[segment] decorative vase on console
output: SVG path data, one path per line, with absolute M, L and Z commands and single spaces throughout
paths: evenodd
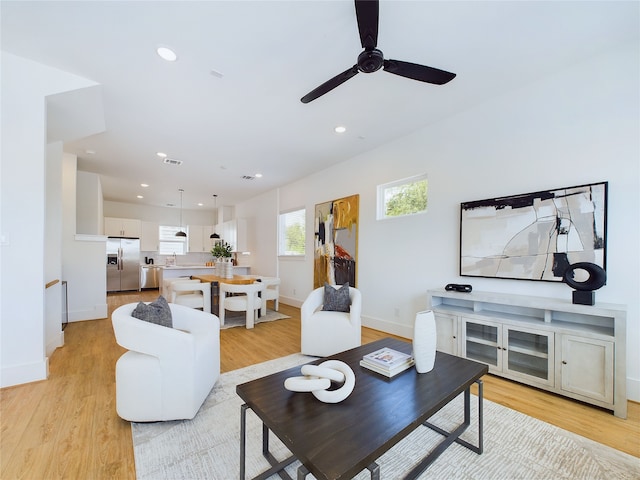
M 433 369 L 435 360 L 437 339 L 436 332 L 435 316 L 431 310 L 417 312 L 414 324 L 413 347 L 413 354 L 415 362 L 415 366 L 418 373 L 427 373 Z

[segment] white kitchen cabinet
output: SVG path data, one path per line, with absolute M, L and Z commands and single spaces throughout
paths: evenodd
M 235 219 L 221 223 L 221 230 L 219 233 L 221 237 L 224 241 L 232 246 L 232 251 L 237 252 L 241 252 L 248 251 L 247 240 L 247 223 L 245 219 Z
M 214 239 L 210 239 L 210 235 L 214 232 L 214 226 L 189 225 L 188 244 L 188 252 L 210 252 L 213 246 Z
M 154 222 L 149 222 L 143 221 L 141 224 L 140 251 L 144 251 L 157 252 L 159 249 L 159 224 Z
M 434 312 L 435 322 L 436 322 L 437 342 L 436 350 L 458 356 L 459 352 L 458 318 L 453 315 Z
M 429 290 L 427 307 L 435 312 L 438 331 L 438 348 L 442 351 L 459 355 L 487 364 L 491 373 L 612 410 L 617 417 L 626 418 L 627 410 L 626 385 L 626 306 L 613 304 L 577 305 L 568 300 L 484 292 L 467 293 L 442 290 Z M 454 340 L 454 336 L 459 338 L 458 344 Z
M 188 252 L 203 252 L 203 226 L 199 225 L 188 225 Z
M 112 236 L 136 238 L 140 238 L 141 234 L 141 221 L 137 219 L 133 219 L 110 217 L 104 217 L 104 231 L 106 236 Z

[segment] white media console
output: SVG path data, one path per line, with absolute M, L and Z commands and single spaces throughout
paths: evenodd
M 626 382 L 626 307 L 622 305 L 597 303 L 593 306 L 572 304 L 570 300 L 553 299 L 540 297 L 482 292 L 463 293 L 443 290 L 428 290 L 428 308 L 434 311 L 437 326 L 438 350 L 488 364 L 491 373 L 611 410 L 618 417 L 627 418 Z

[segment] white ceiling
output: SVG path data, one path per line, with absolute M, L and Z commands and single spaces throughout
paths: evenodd
M 85 77 L 102 85 L 105 132 L 65 144 L 65 150 L 78 156 L 80 169 L 100 174 L 105 200 L 163 206 L 179 203 L 179 187 L 184 189 L 184 208 L 213 207 L 213 193 L 218 195 L 220 205 L 231 205 L 347 159 L 419 129 L 624 42 L 638 41 L 640 3 L 609 1 L 504 1 L 381 1 L 378 46 L 388 58 L 428 65 L 458 74 L 448 85 L 434 86 L 382 72 L 361 74 L 324 96 L 306 105 L 298 99 L 320 84 L 355 64 L 360 47 L 353 1 L 285 1 L 115 2 L 75 1 L 15 2 L 1 1 L 2 50 Z M 174 63 L 163 62 L 154 51 L 159 44 L 172 47 L 180 58 Z M 156 155 L 158 150 L 184 162 L 180 167 L 164 165 Z M 332 129 L 345 124 L 347 132 L 339 136 Z M 251 180 L 241 179 L 259 172 L 265 176 Z

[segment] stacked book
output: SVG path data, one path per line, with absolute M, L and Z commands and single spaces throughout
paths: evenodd
M 390 348 L 385 347 L 364 356 L 360 362 L 361 366 L 386 376 L 391 377 L 413 366 L 415 362 L 412 355 L 406 354 Z

